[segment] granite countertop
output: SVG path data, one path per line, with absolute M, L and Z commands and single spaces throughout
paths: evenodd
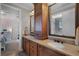
M 69 44 L 63 43 L 63 44 L 52 41 L 54 40 L 47 39 L 43 40 L 39 40 L 35 38 L 32 36 L 23 36 L 24 38 L 28 38 L 27 39 L 37 43 L 50 49 L 55 50 L 66 55 L 73 56 L 79 56 L 79 46 L 77 46 Z

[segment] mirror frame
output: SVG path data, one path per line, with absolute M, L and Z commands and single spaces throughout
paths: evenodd
M 76 23 L 78 20 L 77 18 L 76 20 L 76 17 L 79 17 L 76 15 L 77 11 L 76 10 L 77 8 L 75 4 L 75 14 L 76 16 L 75 17 L 75 36 L 67 36 L 63 35 L 51 34 L 51 29 L 50 16 L 50 10 L 49 12 L 50 8 L 51 7 L 57 3 L 55 3 L 49 6 L 48 7 L 48 13 L 49 25 L 49 36 L 54 36 L 59 37 L 70 38 L 75 39 L 76 37 L 76 28 L 77 24 Z

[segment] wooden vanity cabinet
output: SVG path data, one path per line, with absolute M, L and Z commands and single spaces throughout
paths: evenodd
M 30 56 L 37 56 L 37 43 L 36 43 L 32 41 L 30 41 Z
M 48 28 L 47 30 L 48 24 L 47 26 L 48 22 L 48 4 L 46 3 L 34 3 L 34 26 L 35 30 L 34 28 L 35 37 L 38 39 L 39 39 L 43 40 L 48 38 Z
M 50 49 L 40 45 L 38 45 L 38 56 L 64 56 L 66 55 L 62 54 Z
M 23 38 L 23 49 L 26 53 L 27 54 L 30 56 L 65 56 L 65 54 L 62 54 L 54 50 L 52 50 L 48 48 L 37 43 L 27 39 L 28 38 Z

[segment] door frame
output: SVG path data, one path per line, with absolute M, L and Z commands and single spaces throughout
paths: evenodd
M 21 28 L 21 18 L 22 20 L 21 13 L 21 9 L 19 9 L 19 8 L 12 5 L 5 3 L 0 4 L 3 5 L 4 5 L 8 7 L 18 11 L 18 13 L 19 17 L 18 17 L 20 21 L 19 22 L 19 48 L 21 51 L 22 47 L 21 44 L 22 46 L 22 41 L 21 43 L 22 39 Z

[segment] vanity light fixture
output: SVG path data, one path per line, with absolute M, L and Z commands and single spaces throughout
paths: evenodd
M 52 18 L 58 18 L 62 17 L 62 14 L 55 14 L 57 15 L 52 15 Z
M 34 15 L 34 10 L 32 10 L 30 14 L 30 15 Z

